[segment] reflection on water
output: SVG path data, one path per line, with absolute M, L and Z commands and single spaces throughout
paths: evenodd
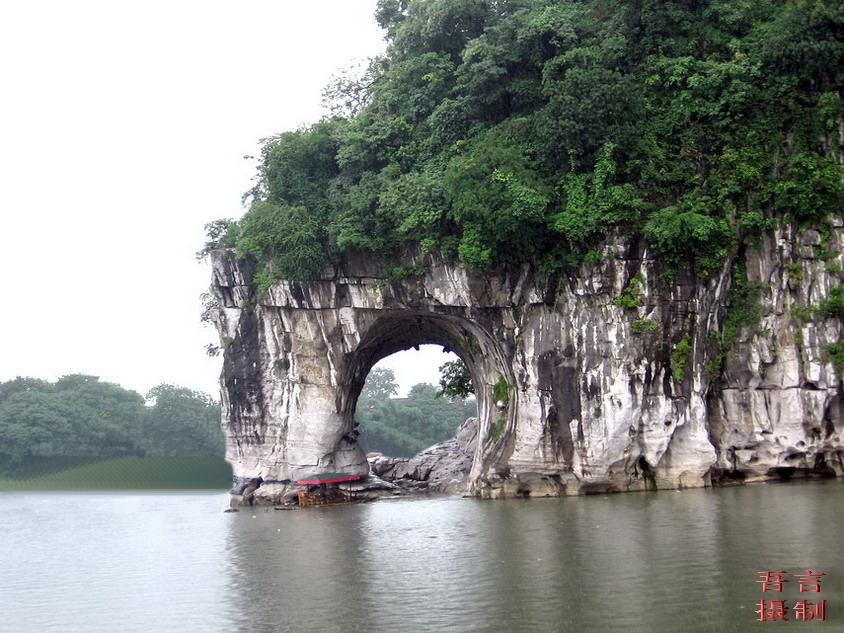
M 0 629 L 3 633 L 42 632 L 106 633 L 152 631 L 219 631 L 220 617 L 213 605 L 222 602 L 226 592 L 225 560 L 220 556 L 217 544 L 225 538 L 226 527 L 217 515 L 225 496 L 218 493 L 38 493 L 16 492 L 0 494 L 0 602 Z
M 844 559 L 839 545 L 844 516 L 844 485 L 835 481 L 548 500 L 485 502 L 457 499 L 404 500 L 314 511 L 241 513 L 232 517 L 228 544 L 233 563 L 231 593 L 241 631 L 680 631 L 746 631 L 756 626 L 758 600 L 788 599 L 789 604 L 807 597 L 790 588 L 781 595 L 761 594 L 757 571 L 826 571 L 822 593 L 829 606 L 826 622 L 777 622 L 775 626 L 825 626 L 827 631 L 842 625 Z
M 465 632 L 664 631 L 748 631 L 763 626 L 844 631 L 844 557 L 840 546 L 844 515 L 844 481 L 827 481 L 736 488 L 557 499 L 483 502 L 453 498 L 387 500 L 372 504 L 283 512 L 258 507 L 224 515 L 225 495 L 187 493 L 179 495 L 12 494 L 0 496 L 4 536 L 0 592 L 5 601 L 0 631 L 126 631 L 349 632 L 446 631 Z M 827 599 L 826 622 L 756 622 L 759 600 Z M 800 594 L 794 581 L 781 593 L 761 593 L 757 571 L 806 571 L 825 572 L 821 594 Z

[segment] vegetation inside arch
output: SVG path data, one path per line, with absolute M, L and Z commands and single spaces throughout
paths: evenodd
M 393 369 L 378 365 L 370 371 L 358 401 L 355 414 L 355 424 L 360 433 L 359 441 L 367 452 L 376 452 L 393 457 L 410 457 L 433 445 L 453 437 L 466 419 L 478 415 L 467 367 L 459 358 L 452 354 L 440 366 L 439 387 L 427 381 L 412 385 L 404 397 L 398 397 L 400 386 Z M 391 358 L 402 357 L 404 363 L 414 363 L 414 351 L 396 353 Z
M 529 260 L 546 273 L 592 256 L 595 244 L 612 228 L 645 240 L 670 267 L 687 266 L 704 275 L 721 265 L 742 240 L 786 219 L 811 224 L 841 211 L 844 60 L 844 7 L 839 0 L 581 0 L 379 0 L 376 16 L 390 43 L 386 56 L 375 60 L 361 78 L 335 82 L 329 90 L 337 115 L 266 140 L 250 208 L 241 221 L 211 224 L 207 249 L 226 245 L 265 262 L 256 282 L 266 287 L 276 275 L 294 280 L 312 278 L 345 252 L 366 250 L 384 257 L 385 269 L 395 266 L 395 256 L 408 241 L 481 270 Z

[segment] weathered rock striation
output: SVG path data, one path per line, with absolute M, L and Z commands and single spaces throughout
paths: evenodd
M 336 470 L 366 475 L 370 468 L 354 428 L 355 404 L 369 369 L 384 356 L 420 344 L 435 343 L 457 353 L 469 366 L 478 401 L 477 431 L 465 485 L 467 494 L 484 497 L 566 494 L 704 486 L 725 482 L 811 474 L 843 474 L 841 383 L 826 347 L 841 341 L 842 321 L 815 311 L 842 282 L 844 230 L 836 219 L 821 232 L 785 225 L 769 232 L 706 280 L 679 270 L 671 281 L 660 283 L 665 273 L 643 244 L 609 236 L 598 258 L 567 274 L 541 279 L 530 266 L 488 275 L 418 253 L 409 255 L 411 268 L 421 272 L 401 280 L 387 279 L 368 259 L 352 258 L 309 285 L 277 280 L 260 299 L 252 280 L 254 264 L 223 250 L 212 252 L 215 319 L 225 354 L 221 383 L 228 456 L 239 484 L 260 477 L 264 483 L 253 493 L 256 500 L 273 501 L 300 475 Z

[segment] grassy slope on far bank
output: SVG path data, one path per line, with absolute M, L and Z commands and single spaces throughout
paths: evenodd
M 20 466 L 0 469 L 0 490 L 105 489 L 217 489 L 224 490 L 230 488 L 232 479 L 231 467 L 223 459 L 211 457 L 154 458 L 123 457 L 119 458 L 89 458 L 58 457 L 33 460 Z

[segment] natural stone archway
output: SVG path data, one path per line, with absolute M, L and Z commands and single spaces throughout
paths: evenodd
M 759 248 L 744 254 L 747 279 L 760 287 L 758 327 L 745 330 L 721 363 L 717 341 L 729 308 L 732 266 L 727 261 L 722 272 L 702 281 L 679 272 L 670 286 L 659 286 L 657 266 L 641 245 L 608 239 L 597 259 L 565 274 L 540 279 L 529 265 L 488 275 L 419 254 L 409 254 L 411 267 L 422 272 L 404 280 L 387 280 L 369 260 L 352 258 L 307 285 L 278 280 L 259 298 L 252 282 L 254 262 L 237 260 L 229 250 L 212 252 L 215 318 L 225 355 L 221 386 L 227 455 L 239 483 L 261 478 L 256 499 L 277 500 L 290 480 L 307 473 L 338 471 L 367 474 L 368 464 L 354 432 L 354 408 L 367 373 L 378 360 L 398 350 L 433 342 L 457 353 L 469 366 L 479 404 L 478 436 L 466 492 L 481 497 L 602 492 L 707 485 L 721 479 L 759 480 L 785 472 L 842 474 L 842 422 L 838 376 L 823 349 L 841 337 L 840 320 L 795 321 L 793 313 L 818 305 L 839 282 L 819 255 L 817 235 L 784 226 L 766 235 Z M 826 253 L 841 259 L 844 230 L 833 226 Z M 496 408 L 492 392 L 503 390 L 506 407 Z M 793 283 L 795 266 L 803 272 L 801 284 Z
M 354 410 L 368 372 L 380 360 L 396 352 L 425 344 L 437 344 L 461 357 L 468 366 L 476 393 L 479 415 L 479 436 L 486 437 L 501 418 L 514 421 L 517 409 L 515 405 L 501 413 L 491 398 L 497 383 L 515 383 L 510 362 L 498 339 L 478 320 L 457 307 L 423 294 L 394 301 L 394 289 L 377 277 L 361 276 L 321 280 L 306 287 L 294 283 L 278 282 L 261 302 L 256 299 L 249 262 L 237 262 L 229 252 L 214 253 L 215 291 L 221 305 L 216 317 L 225 354 L 222 384 L 223 405 L 227 421 L 227 457 L 233 465 L 236 479 L 242 483 L 260 477 L 264 483 L 259 491 L 265 498 L 284 494 L 286 484 L 300 476 L 319 471 L 339 470 L 364 475 L 370 467 L 354 433 Z M 484 463 L 475 463 L 472 471 L 483 472 Z M 502 319 L 495 313 L 492 322 Z
M 348 373 L 342 377 L 341 383 L 349 388 L 342 390 L 340 407 L 346 426 L 353 424 L 356 403 L 367 376 L 374 365 L 382 359 L 400 351 L 427 344 L 440 345 L 444 350 L 453 352 L 465 362 L 469 370 L 475 391 L 479 420 L 486 422 L 478 427 L 482 435 L 488 428 L 498 410 L 492 401 L 492 392 L 497 381 L 509 373 L 497 342 L 479 325 L 461 317 L 410 311 L 402 311 L 397 313 L 382 317 L 375 321 L 349 358 L 345 366 Z

